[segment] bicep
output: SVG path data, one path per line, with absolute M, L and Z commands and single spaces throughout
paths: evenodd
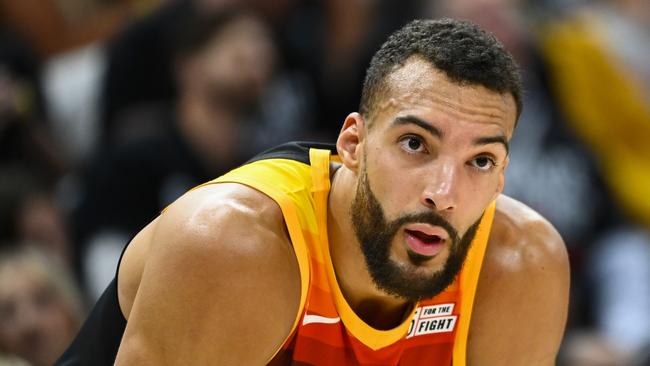
M 260 226 L 253 217 L 237 210 L 207 210 L 196 216 L 183 214 L 171 210 L 162 217 L 154 235 L 151 255 L 146 264 L 117 358 L 117 364 L 264 364 L 281 345 L 289 331 L 296 315 L 299 296 L 299 284 L 294 255 L 281 234 Z

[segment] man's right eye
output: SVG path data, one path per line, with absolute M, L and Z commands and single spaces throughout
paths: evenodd
M 400 144 L 407 152 L 412 153 L 422 153 L 426 152 L 422 139 L 416 136 L 405 136 L 400 140 Z

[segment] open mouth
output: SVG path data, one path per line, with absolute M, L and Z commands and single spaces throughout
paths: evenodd
M 417 254 L 422 257 L 434 257 L 444 248 L 449 236 L 446 230 L 441 227 L 423 223 L 414 223 L 407 225 L 404 229 L 404 234 L 405 242 L 410 252 Z
M 425 244 L 439 244 L 445 241 L 445 240 L 438 235 L 432 234 L 434 235 L 429 235 L 425 233 L 420 231 L 412 230 L 405 229 L 405 232 L 410 235 L 418 239 Z

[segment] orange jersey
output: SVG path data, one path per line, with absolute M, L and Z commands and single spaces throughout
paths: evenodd
M 318 149 L 292 143 L 268 152 L 257 160 L 241 167 L 209 183 L 236 182 L 252 187 L 264 193 L 277 202 L 282 211 L 297 258 L 301 277 L 301 289 L 300 306 L 290 334 L 269 364 L 274 365 L 448 365 L 465 366 L 466 345 L 474 297 L 494 213 L 495 203 L 491 204 L 485 213 L 462 270 L 453 283 L 443 292 L 430 299 L 418 302 L 402 324 L 390 330 L 376 330 L 358 317 L 346 301 L 337 282 L 330 256 L 327 234 L 327 201 L 330 185 L 330 163 L 339 159 L 328 149 Z

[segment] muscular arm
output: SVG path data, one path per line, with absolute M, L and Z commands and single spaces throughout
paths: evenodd
M 300 283 L 296 260 L 286 232 L 279 207 L 267 197 L 256 191 L 240 185 L 220 185 L 205 187 L 189 193 L 172 205 L 159 219 L 153 232 L 150 250 L 117 357 L 116 365 L 237 365 L 265 363 L 280 346 L 289 332 L 295 318 L 299 301 Z
M 554 364 L 564 331 L 567 315 L 569 288 L 569 268 L 567 255 L 563 241 L 553 227 L 545 220 L 529 208 L 505 196 L 498 199 L 494 224 L 477 291 L 468 344 L 468 365 L 549 366 Z

